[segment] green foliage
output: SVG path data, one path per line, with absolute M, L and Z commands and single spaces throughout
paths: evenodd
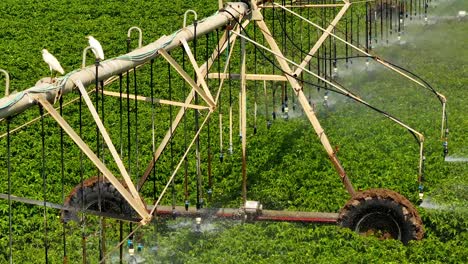
M 210 223 L 210 230 L 199 233 L 193 231 L 193 222 L 186 220 L 162 221 L 139 230 L 136 241 L 143 241 L 145 246 L 142 255 L 151 263 L 400 263 L 432 262 L 468 263 L 468 234 L 466 205 L 468 199 L 467 164 L 443 163 L 439 133 L 440 106 L 432 94 L 373 64 L 373 71 L 363 71 L 364 60 L 354 59 L 349 71 L 341 63 L 339 81 L 371 103 L 393 114 L 426 136 L 426 193 L 438 207 L 430 209 L 419 208 L 426 228 L 426 238 L 406 247 L 396 241 L 384 241 L 361 237 L 348 230 L 331 226 L 272 223 L 249 224 L 218 222 Z M 202 18 L 211 15 L 217 6 L 217 1 L 73 1 L 26 1 L 8 0 L 0 2 L 0 67 L 8 69 L 12 77 L 12 90 L 21 90 L 33 86 L 37 79 L 50 73 L 41 58 L 40 50 L 45 47 L 58 58 L 67 71 L 80 67 L 82 49 L 87 45 L 85 35 L 92 35 L 102 42 L 108 59 L 126 52 L 126 31 L 135 24 L 144 30 L 144 44 L 180 28 L 185 9 L 194 8 Z M 257 119 L 258 134 L 253 135 L 254 117 L 252 109 L 248 119 L 248 198 L 261 201 L 266 209 L 337 212 L 348 197 L 309 123 L 299 109 L 292 111 L 292 94 L 289 109 L 294 115 L 287 121 L 279 117 L 268 130 L 266 121 L 274 110 L 280 115 L 280 90 L 276 83 L 267 83 L 267 96 L 263 96 L 263 82 L 248 82 L 248 108 L 253 109 L 254 93 L 259 107 Z M 339 157 L 357 189 L 380 187 L 396 190 L 416 202 L 417 182 L 418 147 L 410 134 L 382 116 L 335 94 L 330 94 L 331 107 L 326 109 L 320 105 L 324 93 L 306 84 L 304 91 L 317 106 L 317 115 L 333 145 L 337 147 Z M 468 125 L 466 99 L 468 52 L 465 48 L 466 23 L 450 20 L 433 25 L 411 25 L 406 30 L 407 45 L 384 45 L 376 48 L 376 53 L 419 74 L 449 99 L 450 149 L 454 156 L 468 155 Z M 62 192 L 60 129 L 50 117 L 45 117 L 46 186 L 42 186 L 41 125 L 37 122 L 13 134 L 11 139 L 12 191 L 14 195 L 43 200 L 45 187 L 47 201 L 58 203 L 82 180 L 81 167 L 84 180 L 95 175 L 97 171 L 88 160 L 80 161 L 80 151 L 67 136 L 64 140 L 64 188 Z M 230 90 L 227 84 L 222 93 L 221 105 L 210 121 L 211 142 L 208 141 L 207 129 L 200 135 L 204 199 L 208 207 L 238 207 L 241 201 L 241 152 L 238 131 L 238 81 L 232 81 Z M 122 102 L 124 115 L 120 116 L 119 99 L 105 97 L 106 118 L 104 122 L 135 182 L 144 171 L 152 153 L 151 116 L 155 114 L 155 142 L 159 143 L 170 125 L 171 107 L 158 105 L 153 112 L 150 104 L 139 103 L 137 112 L 133 103 Z M 40 263 L 44 261 L 44 219 L 42 207 L 13 203 L 13 254 L 15 263 Z M 173 171 L 186 147 L 183 124 L 157 164 L 156 171 L 142 191 L 147 203 L 152 203 Z M 81 235 L 85 235 L 90 263 L 96 263 L 99 226 L 97 218 L 89 217 L 85 225 L 69 224 L 66 231 L 68 254 L 71 264 L 81 261 Z M 183 101 L 189 90 L 172 69 L 172 92 L 168 86 L 167 64 L 161 60 L 155 60 L 155 95 L 160 98 Z M 58 211 L 47 209 L 49 254 L 52 264 L 63 261 L 62 230 Z M 0 200 L 0 263 L 6 263 L 8 246 L 8 202 Z M 196 184 L 195 153 L 192 149 L 188 156 L 189 202 L 195 205 Z M 254 68 L 252 45 L 246 45 L 249 56 L 248 70 L 263 73 L 280 73 L 258 54 L 260 60 Z M 2 137 L 0 151 L 0 193 L 7 193 L 6 139 Z M 231 91 L 234 116 L 234 152 L 230 156 L 227 152 L 229 93 Z M 149 64 L 138 70 L 138 94 L 150 96 Z M 84 112 L 83 137 L 92 149 L 96 149 L 95 130 L 89 114 Z M 114 247 L 119 240 L 118 222 L 110 220 L 106 223 L 107 249 Z M 175 177 L 174 195 L 177 205 L 184 202 L 184 168 Z M 79 129 L 78 103 L 64 107 L 64 116 L 74 129 Z M 223 113 L 224 163 L 219 162 L 218 113 Z M 39 112 L 34 108 L 14 118 L 11 127 L 16 127 L 37 116 Z M 212 159 L 213 199 L 207 200 L 208 159 Z M 442 9 L 429 11 L 441 15 L 461 9 L 462 1 L 455 1 Z M 189 140 L 194 136 L 194 113 L 190 111 L 185 122 Z M 203 61 L 205 53 L 205 38 L 201 36 L 197 47 L 199 63 Z M 289 44 L 282 47 L 290 57 L 299 56 L 300 52 Z M 240 59 L 237 53 L 233 59 L 232 72 L 238 72 Z M 172 203 L 172 187 L 162 201 L 163 205 Z M 182 65 L 182 52 L 178 50 L 171 54 Z M 281 25 L 276 22 L 274 35 L 280 40 Z M 214 49 L 215 36 L 210 35 L 208 52 Z M 129 74 L 130 93 L 134 93 L 134 76 Z M 306 26 L 296 23 L 292 29 L 307 30 Z M 135 157 L 137 132 L 139 144 L 139 158 Z M 120 87 L 115 83 L 106 88 L 118 92 Z M 70 93 L 63 100 L 68 102 L 78 97 Z M 117 174 L 115 163 L 107 162 L 110 169 Z M 309 49 L 305 38 L 296 42 Z M 139 118 L 139 130 L 135 128 L 136 112 Z M 217 87 L 217 80 L 212 80 L 209 87 Z M 2 121 L 0 135 L 7 130 Z M 359 14 L 364 9 L 357 7 L 353 10 Z M 177 114 L 178 108 L 172 107 L 172 115 Z M 338 45 L 338 52 L 343 54 L 343 47 Z M 224 53 L 219 67 L 224 66 Z M 122 120 L 123 132 L 118 131 Z M 250 27 L 246 33 L 254 35 Z

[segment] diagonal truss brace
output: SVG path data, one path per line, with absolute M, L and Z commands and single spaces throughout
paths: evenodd
M 101 92 L 105 95 L 116 97 L 122 97 L 126 99 L 128 98 L 133 100 L 135 99 L 139 101 L 169 105 L 181 107 L 194 109 L 201 110 L 208 110 L 209 108 L 210 107 L 198 105 L 182 102 L 173 101 L 169 100 L 154 98 L 153 99 L 149 97 L 131 94 L 121 94 L 117 92 L 114 92 L 105 90 L 101 90 Z
M 286 76 L 296 95 L 303 109 L 326 151 L 333 165 L 337 171 L 345 187 L 350 195 L 354 196 L 355 192 L 354 188 L 339 160 L 326 135 L 325 132 L 317 118 L 312 107 L 310 106 L 307 98 L 302 89 L 302 85 L 294 78 L 290 75 Z M 261 30 L 268 44 L 274 52 L 281 55 L 281 57 L 275 56 L 282 70 L 287 73 L 293 73 L 287 61 L 284 57 L 279 47 L 264 20 L 258 20 L 260 21 L 255 21 Z M 252 7 L 254 10 L 258 9 L 257 5 L 252 0 Z
M 197 63 L 193 54 L 186 40 L 182 39 L 180 40 L 185 50 L 194 69 L 197 76 L 197 81 L 200 83 L 209 99 L 214 103 L 214 100 L 209 89 L 207 84 L 205 80 L 205 76 L 203 75 L 201 70 Z
M 151 219 L 151 215 L 149 214 L 144 206 L 141 206 L 141 200 L 136 199 L 132 195 L 112 173 L 81 138 L 67 122 L 54 108 L 43 95 L 35 95 L 34 97 L 37 102 L 42 105 L 47 112 L 51 115 L 83 152 L 94 164 L 103 174 L 119 192 L 123 197 L 135 210 L 142 218 L 141 223 L 148 223 Z
M 212 95 L 207 95 L 204 90 L 200 88 L 197 84 L 180 65 L 168 54 L 166 50 L 162 49 L 158 51 L 161 56 L 168 61 L 173 68 L 177 71 L 194 90 L 201 96 L 210 107 L 211 111 L 215 110 L 216 105 L 211 96 Z

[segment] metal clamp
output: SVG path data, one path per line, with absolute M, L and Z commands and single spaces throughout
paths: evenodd
M 188 10 L 184 13 L 184 17 L 183 26 L 185 29 L 186 25 L 187 17 L 188 13 L 192 13 L 194 16 L 194 21 L 197 21 L 198 20 L 198 16 L 196 12 L 193 10 L 190 9 Z
M 142 46 L 142 31 L 139 27 L 135 26 L 131 27 L 128 31 L 127 36 L 127 41 L 130 42 L 131 38 L 131 34 L 133 30 L 137 30 L 139 33 L 138 49 L 139 48 L 143 47 Z

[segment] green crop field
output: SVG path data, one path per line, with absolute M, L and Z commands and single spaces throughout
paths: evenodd
M 425 136 L 424 201 L 418 202 L 418 176 L 419 146 L 413 135 L 381 114 L 337 93 L 328 93 L 328 107 L 323 104 L 325 90 L 313 86 L 320 83 L 314 77 L 304 74 L 304 92 L 316 109 L 316 114 L 340 160 L 357 190 L 384 188 L 396 191 L 415 204 L 424 224 L 424 239 L 404 244 L 397 240 L 358 235 L 352 230 L 332 225 L 278 222 L 245 222 L 238 220 L 217 220 L 213 217 L 203 218 L 199 231 L 191 218 L 164 219 L 156 217 L 154 221 L 135 232 L 134 243 L 143 246 L 136 256 L 141 263 L 468 263 L 468 53 L 467 44 L 468 18 L 457 18 L 458 11 L 468 9 L 465 0 L 430 0 L 427 24 L 420 14 L 406 20 L 401 40 L 396 34 L 377 36 L 372 49 L 373 53 L 416 74 L 446 97 L 449 133 L 448 156 L 444 157 L 441 136 L 442 105 L 433 93 L 373 61 L 368 63 L 353 50 L 350 61 L 338 60 L 335 80 L 371 104 L 391 114 Z M 193 8 L 201 19 L 216 12 L 218 3 L 214 0 L 184 1 L 69 1 L 5 0 L 0 3 L 0 68 L 10 72 L 10 93 L 33 87 L 40 78 L 51 75 L 48 66 L 42 59 L 41 50 L 45 48 L 57 57 L 66 72 L 81 68 L 83 49 L 88 45 L 86 36 L 91 35 L 100 41 L 108 59 L 127 53 L 127 29 L 135 25 L 143 29 L 143 45 L 148 44 L 181 28 L 185 11 Z M 338 212 L 350 198 L 315 133 L 290 89 L 288 119 L 281 111 L 281 84 L 268 82 L 265 96 L 263 82 L 248 81 L 247 109 L 247 199 L 260 201 L 265 209 L 293 211 Z M 107 263 L 119 263 L 118 241 L 123 240 L 124 263 L 128 260 L 128 247 L 125 236 L 138 225 L 88 215 L 86 221 L 62 223 L 60 210 L 14 202 L 10 208 L 7 199 L 0 201 L 0 263 L 9 263 L 10 237 L 13 263 L 62 263 L 66 254 L 69 263 L 81 263 L 85 254 L 89 263 L 99 263 L 100 239 L 105 228 L 105 252 L 111 252 Z M 61 142 L 60 128 L 50 115 L 10 134 L 10 160 L 7 153 L 7 121 L 0 120 L 0 192 L 58 204 L 83 180 L 96 175 L 96 168 L 86 159 L 81 160 L 80 150 L 66 135 Z M 226 81 L 218 108 L 200 135 L 202 193 L 205 208 L 239 208 L 242 202 L 242 158 L 239 125 L 239 80 Z M 101 108 L 106 111 L 104 123 L 135 183 L 152 158 L 153 127 L 156 144 L 162 140 L 179 108 L 124 101 L 107 96 Z M 167 63 L 158 57 L 152 72 L 148 62 L 134 74 L 122 76 L 123 85 L 129 83 L 133 94 L 183 101 L 190 89 L 172 68 L 170 76 Z M 195 133 L 197 113 L 191 109 L 141 191 L 147 204 L 153 205 Z M 311 46 L 307 41 L 307 33 L 316 39 L 316 31 L 301 23 L 281 24 L 293 20 L 292 15 L 281 21 L 282 11 L 270 12 L 264 16 L 287 56 L 298 61 Z M 183 206 L 187 200 L 192 208 L 197 203 L 196 152 L 192 149 L 160 204 Z M 83 139 L 93 150 L 97 147 L 95 126 L 89 113 L 84 111 L 80 123 L 79 104 L 75 101 L 63 108 L 63 115 L 77 132 L 80 126 Z M 246 42 L 248 72 L 282 74 L 270 64 L 275 59 Z M 216 46 L 219 31 L 197 39 L 197 45 L 191 44 L 200 65 Z M 7 120 L 13 129 L 39 116 L 38 106 Z M 186 57 L 179 48 L 170 54 L 190 73 L 194 74 Z M 229 105 L 233 105 L 233 154 L 229 153 Z M 102 157 L 113 173 L 119 172 L 108 150 L 103 147 Z M 312 9 L 299 11 L 320 24 L 323 14 Z M 240 57 L 236 43 L 232 66 L 232 73 L 239 73 Z M 259 28 L 248 27 L 245 33 L 263 43 Z M 217 72 L 227 58 L 224 51 L 210 72 Z M 352 5 L 354 14 L 365 14 L 364 4 L 358 3 Z M 63 96 L 64 104 L 78 99 L 77 92 Z M 345 45 L 337 44 L 336 57 L 345 57 Z M 105 88 L 116 93 L 120 89 L 118 80 Z M 359 28 L 362 47 L 365 29 L 362 21 L 354 29 Z M 217 91 L 218 80 L 208 80 L 211 91 Z M 219 112 L 224 115 L 224 126 L 219 128 Z M 10 211 L 12 215 L 12 233 L 8 232 Z M 0 81 L 0 96 L 4 96 L 2 75 Z M 89 52 L 87 66 L 95 62 Z M 199 110 L 200 123 L 207 114 Z M 151 71 L 154 75 L 154 91 L 151 87 Z M 134 34 L 131 49 L 137 46 Z M 341 21 L 337 31 L 345 31 Z M 258 105 L 258 115 L 254 110 L 254 103 Z

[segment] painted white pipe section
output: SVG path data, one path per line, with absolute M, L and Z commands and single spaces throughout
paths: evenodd
M 22 91 L 0 99 L 0 119 L 21 113 L 35 104 L 32 94 L 42 94 L 49 102 L 53 103 L 58 93 L 65 94 L 71 92 L 75 87 L 74 81 L 80 80 L 85 87 L 95 83 L 95 66 L 93 65 L 82 69 L 75 70 L 57 79 L 52 84 L 48 83 L 39 83 L 35 86 Z M 102 61 L 99 68 L 99 81 L 105 80 L 111 77 L 125 72 L 149 61 L 159 55 L 157 51 L 162 48 L 169 51 L 181 46 L 180 38 L 189 41 L 194 39 L 194 27 L 191 25 L 179 30 L 168 36 L 164 36 L 152 43 L 129 53 L 118 57 Z M 222 10 L 211 16 L 199 21 L 197 25 L 197 36 L 199 37 L 215 30 L 229 23 L 232 19 L 231 15 Z M 245 15 L 249 9 L 246 3 L 239 2 L 226 3 L 225 9 L 238 18 Z

